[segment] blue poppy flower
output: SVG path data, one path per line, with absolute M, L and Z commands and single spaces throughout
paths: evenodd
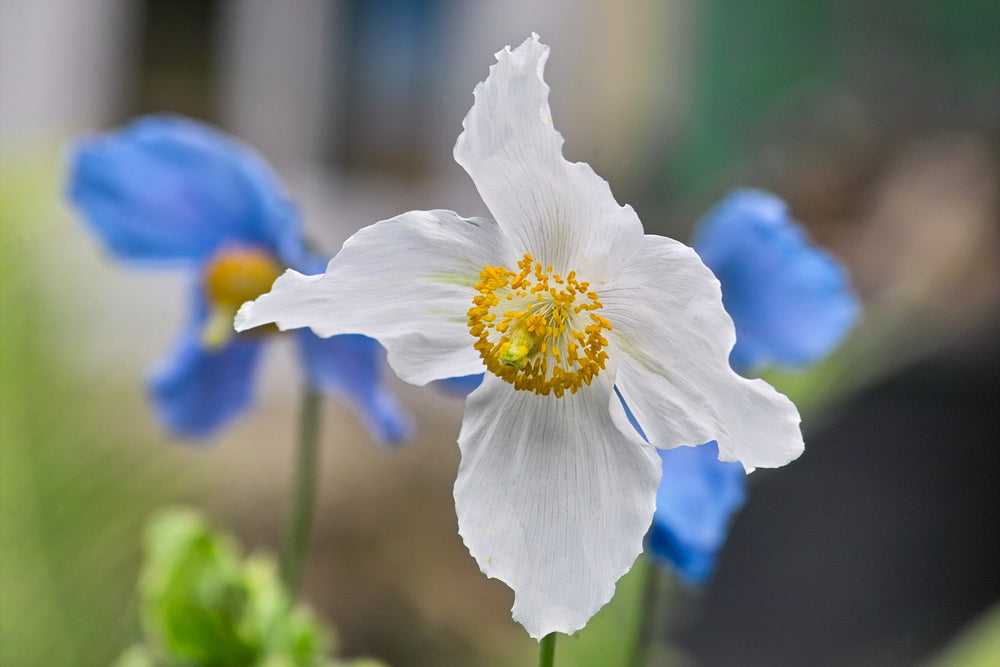
M 734 369 L 743 373 L 766 366 L 798 368 L 818 360 L 838 345 L 859 314 L 859 303 L 849 288 L 847 272 L 827 253 L 811 244 L 796 223 L 788 217 L 786 204 L 774 195 L 745 189 L 732 194 L 709 213 L 696 232 L 693 247 L 721 282 L 723 304 L 735 323 L 737 340 L 729 360 Z M 698 447 L 659 450 L 664 469 L 648 544 L 653 556 L 674 568 L 683 579 L 700 584 L 711 574 L 731 516 L 745 503 L 745 472 L 740 464 L 718 461 L 718 446 L 713 442 Z
M 730 517 L 745 503 L 746 472 L 740 463 L 718 461 L 718 444 L 714 441 L 697 447 L 682 447 L 658 451 L 661 457 L 663 474 L 657 495 L 657 501 L 652 528 L 648 536 L 648 547 L 653 556 L 667 562 L 683 578 L 692 583 L 703 583 L 714 569 L 716 556 L 725 540 Z
M 765 367 L 801 368 L 823 357 L 839 343 L 859 314 L 859 303 L 849 288 L 847 272 L 827 252 L 811 244 L 800 227 L 789 218 L 786 204 L 773 194 L 753 190 L 740 190 L 732 194 L 710 212 L 696 231 L 692 246 L 722 284 L 723 302 L 736 327 L 737 342 L 730 356 L 731 365 L 741 373 Z
M 306 273 L 322 273 L 327 262 L 306 252 L 298 212 L 287 198 L 273 173 L 254 151 L 206 126 L 183 118 L 155 116 L 142 118 L 116 132 L 83 140 L 74 149 L 69 168 L 69 198 L 112 255 L 126 262 L 187 268 L 194 276 L 191 316 L 172 352 L 153 371 L 149 390 L 160 419 L 173 433 L 194 438 L 209 436 L 247 409 L 253 399 L 253 379 L 263 345 L 271 332 L 263 328 L 237 335 L 231 325 L 238 306 L 263 294 L 286 267 Z M 394 442 L 407 438 L 412 421 L 382 384 L 383 350 L 373 339 L 352 335 L 321 339 L 305 328 L 294 333 L 307 381 L 318 389 L 335 393 L 349 403 L 378 441 Z

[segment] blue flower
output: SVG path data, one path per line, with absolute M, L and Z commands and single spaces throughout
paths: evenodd
M 697 447 L 682 447 L 658 451 L 662 460 L 663 476 L 658 490 L 653 525 L 648 537 L 648 546 L 654 556 L 669 563 L 681 577 L 692 583 L 701 583 L 706 580 L 714 568 L 716 556 L 725 540 L 730 517 L 745 501 L 746 472 L 740 463 L 718 461 L 718 444 L 714 441 Z
M 327 262 L 306 252 L 298 214 L 269 168 L 251 149 L 201 124 L 181 118 L 153 116 L 140 119 L 116 132 L 80 141 L 72 154 L 69 172 L 69 198 L 113 256 L 129 263 L 188 268 L 195 281 L 190 319 L 171 354 L 154 369 L 149 390 L 160 419 L 172 432 L 189 437 L 209 437 L 249 407 L 253 397 L 253 380 L 263 343 L 270 337 L 267 327 L 236 335 L 231 324 L 238 306 L 266 291 L 285 268 L 321 274 Z M 307 381 L 315 388 L 338 394 L 349 403 L 377 439 L 391 443 L 408 437 L 411 420 L 382 385 L 383 350 L 373 339 L 352 335 L 321 339 L 306 329 L 294 333 Z
M 767 366 L 801 368 L 821 358 L 838 345 L 858 316 L 860 304 L 849 289 L 847 273 L 828 253 L 810 244 L 802 229 L 789 217 L 785 203 L 776 196 L 761 191 L 741 190 L 732 194 L 710 212 L 696 232 L 692 246 L 721 282 L 724 306 L 736 325 L 737 342 L 730 356 L 731 365 L 742 373 Z
M 729 362 L 741 374 L 766 366 L 798 368 L 818 360 L 838 345 L 859 314 L 859 303 L 849 288 L 847 273 L 830 255 L 809 243 L 802 230 L 788 216 L 786 204 L 778 198 L 762 191 L 736 191 L 710 212 L 696 233 L 693 247 L 721 282 L 723 303 L 735 324 L 737 340 Z M 711 574 L 731 517 L 743 504 L 745 496 L 745 472 L 739 464 L 717 461 L 718 446 L 713 442 L 698 447 L 659 450 L 663 465 L 663 477 L 659 489 L 653 526 L 649 535 L 649 547 L 655 558 L 670 564 L 687 582 L 701 583 Z

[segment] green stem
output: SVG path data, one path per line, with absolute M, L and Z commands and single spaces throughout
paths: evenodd
M 555 646 L 556 632 L 551 632 L 540 640 L 539 667 L 552 667 L 554 663 Z
M 658 626 L 661 620 L 659 611 L 661 578 L 658 566 L 648 558 L 642 556 L 642 595 L 638 623 L 629 664 L 633 667 L 641 667 L 646 664 L 649 643 L 654 632 L 654 628 Z
M 282 578 L 291 596 L 296 598 L 300 587 L 312 518 L 316 488 L 320 407 L 320 395 L 314 388 L 307 387 L 303 396 L 300 418 L 294 478 L 291 490 L 291 504 L 288 523 L 281 553 L 280 569 Z

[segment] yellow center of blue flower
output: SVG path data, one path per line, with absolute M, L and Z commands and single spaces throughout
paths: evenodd
M 579 282 L 573 270 L 565 277 L 553 272 L 553 266 L 544 267 L 529 254 L 525 254 L 516 272 L 504 267 L 484 266 L 468 316 L 469 331 L 477 338 L 475 345 L 488 370 L 513 385 L 516 390 L 529 390 L 541 395 L 563 396 L 566 390 L 574 393 L 604 369 L 608 356 L 604 348 L 609 344 L 602 331 L 612 329 L 608 320 L 595 312 L 603 307 L 596 293 L 589 290 L 588 282 Z
M 202 342 L 208 349 L 219 349 L 234 335 L 233 319 L 238 309 L 244 302 L 253 300 L 269 291 L 274 281 L 281 275 L 283 268 L 272 254 L 263 249 L 250 247 L 227 247 L 217 252 L 206 265 L 203 276 L 203 289 L 209 308 L 209 316 L 202 331 Z

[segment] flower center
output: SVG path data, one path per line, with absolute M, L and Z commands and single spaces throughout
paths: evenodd
M 227 247 L 217 252 L 206 265 L 203 276 L 203 286 L 210 313 L 202 332 L 202 342 L 207 348 L 216 349 L 221 347 L 234 335 L 233 318 L 241 305 L 269 291 L 273 283 L 281 274 L 283 268 L 272 254 L 261 248 L 247 247 Z
M 612 330 L 608 320 L 594 312 L 603 307 L 587 282 L 579 282 L 573 270 L 565 278 L 553 272 L 551 265 L 544 269 L 530 254 L 525 254 L 516 272 L 503 267 L 484 266 L 473 302 L 474 306 L 468 312 L 470 333 L 478 339 L 475 346 L 489 371 L 514 385 L 515 390 L 529 390 L 541 395 L 553 393 L 560 398 L 567 389 L 573 393 L 604 369 L 608 355 L 604 348 L 608 343 L 601 330 Z
M 220 250 L 207 264 L 204 276 L 206 296 L 213 304 L 238 309 L 244 302 L 255 299 L 270 290 L 273 283 L 282 272 L 282 268 L 271 254 L 263 249 L 246 247 L 231 247 Z

